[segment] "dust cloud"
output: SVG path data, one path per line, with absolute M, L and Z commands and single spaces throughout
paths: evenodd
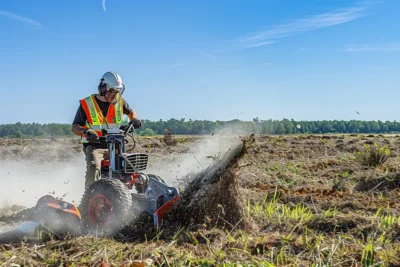
M 61 198 L 72 203 L 79 203 L 84 191 L 85 161 L 82 153 L 81 159 L 66 163 L 58 162 L 46 162 L 44 158 L 41 163 L 27 160 L 21 160 L 17 161 L 11 160 L 1 161 L 0 164 L 0 195 L 0 204 L 9 203 L 12 205 L 21 205 L 27 207 L 33 207 L 41 196 L 46 195 L 51 195 L 57 198 Z
M 8 214 L 13 205 L 18 205 L 26 208 L 30 208 L 35 206 L 38 199 L 44 195 L 48 195 L 65 200 L 69 202 L 79 204 L 84 191 L 85 161 L 83 153 L 70 152 L 64 155 L 65 146 L 53 146 L 44 153 L 35 149 L 35 157 L 24 158 L 19 152 L 16 157 L 8 157 L 0 161 L 0 209 L 4 209 Z M 0 234 L 13 229 L 20 224 L 8 224 L 0 223 Z M 60 160 L 61 153 L 69 159 Z
M 224 128 L 215 132 L 211 135 L 205 136 L 198 140 L 196 144 L 190 146 L 188 151 L 185 153 L 172 153 L 163 155 L 161 159 L 154 160 L 154 156 L 150 155 L 149 165 L 147 170 L 144 172 L 156 174 L 163 178 L 169 185 L 174 186 L 186 184 L 181 180 L 189 175 L 197 173 L 211 166 L 221 156 L 228 152 L 233 147 L 241 141 L 239 134 L 235 132 L 235 129 L 228 128 Z

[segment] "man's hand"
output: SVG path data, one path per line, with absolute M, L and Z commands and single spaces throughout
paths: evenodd
M 131 123 L 135 129 L 140 128 L 142 124 L 140 120 L 136 118 L 134 118 L 130 121 L 130 125 Z
M 99 138 L 97 134 L 94 130 L 88 129 L 86 131 L 85 129 L 85 134 L 88 141 L 88 142 L 93 143 L 98 142 L 99 140 Z

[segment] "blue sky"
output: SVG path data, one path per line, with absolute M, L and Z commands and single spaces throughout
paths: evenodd
M 121 75 L 127 88 L 124 97 L 137 112 L 140 118 L 154 120 L 175 118 L 219 120 L 250 120 L 255 117 L 270 119 L 322 120 L 327 119 L 400 120 L 400 36 L 398 31 L 400 2 L 395 0 L 377 1 L 311 0 L 247 0 L 156 1 L 112 0 L 1 0 L 0 5 L 0 73 L 3 116 L 0 117 L 0 124 L 19 122 L 72 122 L 80 99 L 96 92 L 99 79 L 105 71 L 116 71 Z

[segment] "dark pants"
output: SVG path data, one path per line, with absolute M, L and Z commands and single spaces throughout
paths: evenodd
M 86 159 L 86 169 L 85 184 L 85 188 L 86 188 L 91 184 L 100 178 L 101 172 L 101 161 L 104 159 L 108 159 L 109 157 L 108 153 L 108 149 L 98 148 L 94 148 L 93 146 L 89 145 L 83 150 L 85 151 Z

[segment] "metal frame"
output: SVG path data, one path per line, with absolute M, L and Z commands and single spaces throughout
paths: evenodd
M 169 186 L 156 178 L 152 174 L 147 175 L 139 171 L 147 169 L 148 159 L 148 154 L 142 153 L 125 153 L 125 137 L 133 127 L 130 125 L 125 132 L 120 130 L 117 133 L 114 128 L 110 131 L 106 131 L 106 135 L 100 138 L 102 142 L 107 142 L 108 146 L 109 158 L 110 163 L 107 178 L 116 179 L 123 175 L 137 173 L 140 175 L 141 179 L 145 178 L 148 181 L 144 193 L 131 193 L 133 202 L 133 208 L 138 212 L 144 211 L 152 215 L 154 219 L 154 225 L 157 226 L 161 216 L 156 212 L 168 205 L 171 205 L 180 195 L 178 188 Z

